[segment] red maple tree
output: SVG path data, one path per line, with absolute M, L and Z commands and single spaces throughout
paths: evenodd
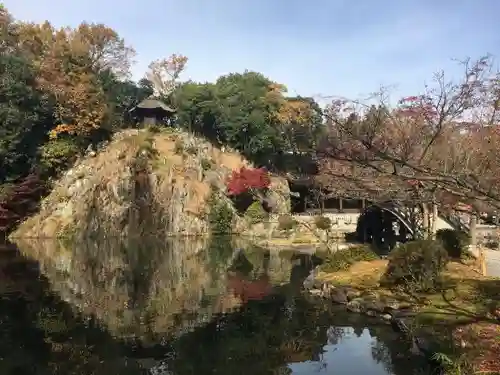
M 11 231 L 19 221 L 36 212 L 40 201 L 46 192 L 46 188 L 44 182 L 35 174 L 31 174 L 22 180 L 13 188 L 11 192 L 0 201 L 0 233 L 7 233 Z
M 270 184 L 270 177 L 268 171 L 264 168 L 251 168 L 241 167 L 240 171 L 234 170 L 228 179 L 226 184 L 227 190 L 229 196 L 235 196 L 247 192 L 251 192 L 255 190 L 259 190 L 268 188 Z

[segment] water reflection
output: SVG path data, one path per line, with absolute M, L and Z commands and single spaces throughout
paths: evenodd
M 24 255 L 35 258 L 39 262 L 42 273 L 48 277 L 54 290 L 65 300 L 80 311 L 97 317 L 115 335 L 122 337 L 139 337 L 143 340 L 157 341 L 161 337 L 175 336 L 210 321 L 213 315 L 234 311 L 250 299 L 260 299 L 271 293 L 272 285 L 286 284 L 289 280 L 293 263 L 276 253 L 272 254 L 250 246 L 238 251 L 231 239 L 218 238 L 210 243 L 206 238 L 182 239 L 172 239 L 165 243 L 150 239 L 139 238 L 127 240 L 113 239 L 68 245 L 59 241 L 36 241 L 24 242 L 20 247 Z
M 342 374 L 409 374 L 417 366 L 411 362 L 404 344 L 385 326 L 369 325 L 361 316 L 346 313 L 330 304 L 312 303 L 300 293 L 300 285 L 317 260 L 306 254 L 268 252 L 228 238 L 175 240 L 165 243 L 143 238 L 139 239 L 97 241 L 75 244 L 47 241 L 24 242 L 20 247 L 23 257 L 14 249 L 0 251 L 1 301 L 0 374 L 139 374 L 150 368 L 166 367 L 174 374 L 311 374 L 316 372 Z

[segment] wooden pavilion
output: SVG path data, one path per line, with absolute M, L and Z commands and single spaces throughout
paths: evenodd
M 171 108 L 163 102 L 153 97 L 148 97 L 150 98 L 145 99 L 136 106 L 129 111 L 138 121 L 143 127 L 166 123 L 175 113 L 175 109 Z

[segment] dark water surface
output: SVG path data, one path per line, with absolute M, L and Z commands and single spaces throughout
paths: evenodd
M 0 374 L 149 374 L 185 374 L 256 375 L 267 374 L 404 375 L 424 373 L 422 360 L 411 356 L 408 345 L 392 332 L 389 326 L 356 314 L 348 314 L 341 309 L 325 302 L 311 300 L 301 292 L 301 284 L 318 259 L 309 255 L 289 252 L 271 253 L 249 246 L 236 239 L 173 239 L 167 243 L 143 238 L 132 240 L 109 240 L 72 244 L 44 240 L 26 242 L 18 246 L 0 247 Z

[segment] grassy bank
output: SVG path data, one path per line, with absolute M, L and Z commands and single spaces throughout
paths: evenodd
M 396 288 L 392 289 L 381 287 L 380 280 L 387 267 L 387 260 L 380 260 L 363 261 L 353 264 L 348 270 L 333 272 L 320 272 L 317 279 L 336 285 L 346 285 L 368 293 L 374 293 L 384 298 L 394 299 L 411 306 L 414 313 L 414 317 L 411 328 L 420 335 L 426 337 L 436 344 L 437 351 L 443 353 L 441 360 L 448 363 L 449 373 L 462 374 L 500 374 L 500 279 L 482 277 L 472 261 L 467 262 L 453 261 L 448 264 L 443 274 L 440 289 L 426 293 L 414 293 L 410 291 Z

